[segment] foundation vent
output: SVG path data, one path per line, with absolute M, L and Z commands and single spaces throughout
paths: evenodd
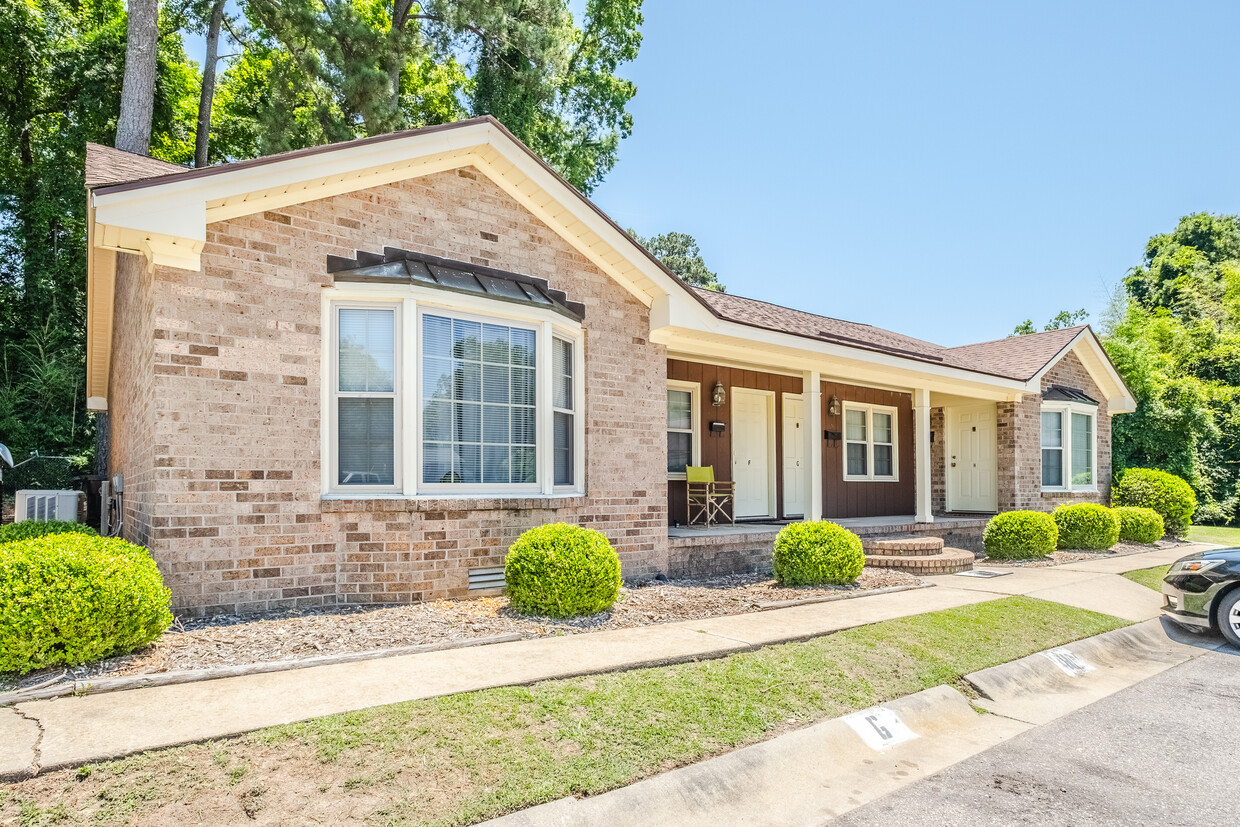
M 504 569 L 502 566 L 491 568 L 479 568 L 469 570 L 469 590 L 477 590 L 503 588 L 505 586 Z

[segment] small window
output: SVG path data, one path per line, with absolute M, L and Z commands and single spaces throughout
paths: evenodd
M 667 390 L 667 428 L 668 470 L 669 478 L 683 479 L 688 466 L 700 463 L 700 450 L 697 427 L 697 402 L 698 386 L 694 384 L 669 382 Z
M 557 337 L 553 339 L 553 418 L 554 444 L 553 448 L 554 486 L 572 486 L 575 481 L 575 461 L 574 442 L 575 432 L 574 350 L 573 343 Z
M 1061 403 L 1043 405 L 1041 413 L 1041 474 L 1042 488 L 1046 490 L 1071 491 L 1075 490 L 1092 491 L 1096 489 L 1095 471 L 1096 461 L 1096 410 L 1092 405 Z
M 895 409 L 882 406 L 851 405 L 846 403 L 844 413 L 844 444 L 845 458 L 844 479 L 851 481 L 894 481 L 898 479 L 896 442 L 897 424 L 897 413 Z
M 354 307 L 342 306 L 337 308 L 336 325 L 337 380 L 335 390 L 337 441 L 336 469 L 338 485 L 352 487 L 387 487 L 396 485 L 396 432 L 398 393 L 396 308 L 392 307 Z

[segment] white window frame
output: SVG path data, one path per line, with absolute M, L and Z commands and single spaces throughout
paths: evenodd
M 665 433 L 691 433 L 691 456 L 689 465 L 693 465 L 695 461 L 699 466 L 702 460 L 701 443 L 701 409 L 700 405 L 701 389 L 700 383 L 678 380 L 667 380 L 665 389 L 689 392 L 691 400 L 691 429 L 672 429 L 666 427 L 666 408 L 665 412 Z M 667 474 L 667 480 L 685 480 L 688 475 L 684 472 L 669 472 Z
M 1042 478 L 1042 451 L 1047 450 L 1062 450 L 1061 472 L 1062 471 L 1061 485 L 1057 486 L 1040 485 L 1043 492 L 1071 492 L 1094 493 L 1098 492 L 1098 452 L 1097 407 L 1089 404 L 1068 402 L 1047 402 L 1042 404 L 1038 420 L 1039 456 L 1039 483 Z M 1092 450 L 1092 482 L 1088 485 L 1073 485 L 1071 461 L 1072 453 L 1072 415 L 1087 415 L 1091 420 Z M 1041 413 L 1053 413 L 1061 414 L 1061 423 L 1062 445 L 1058 448 L 1042 448 L 1042 434 Z
M 329 401 L 325 406 L 326 416 L 321 418 L 327 423 L 331 440 L 326 462 L 322 463 L 327 470 L 333 489 L 363 496 L 377 494 L 387 495 L 401 490 L 404 476 L 402 464 L 403 400 L 404 391 L 402 306 L 398 301 L 375 302 L 341 301 L 332 304 L 328 313 L 329 323 L 322 328 L 329 331 L 327 342 L 330 353 L 324 364 L 331 365 L 330 380 L 324 384 Z M 390 398 L 394 399 L 393 422 L 393 485 L 343 485 L 339 483 L 338 402 L 339 398 Z M 339 391 L 339 310 L 393 310 L 393 391 L 389 393 Z
M 847 482 L 899 482 L 899 409 L 889 406 L 844 402 L 843 407 L 841 442 L 843 446 L 841 462 L 843 480 Z M 887 414 L 891 416 L 892 475 L 881 476 L 873 474 L 874 462 L 874 436 L 873 413 Z M 867 473 L 863 475 L 848 474 L 848 455 L 847 446 L 853 443 L 867 445 L 866 462 Z M 865 411 L 867 427 L 865 441 L 847 439 L 847 415 L 850 410 Z M 877 443 L 884 446 L 889 443 Z
M 587 483 L 585 336 L 582 325 L 554 311 L 407 284 L 396 285 L 342 282 L 323 290 L 320 330 L 328 333 L 322 337 L 321 363 L 326 369 L 321 382 L 320 404 L 327 415 L 321 417 L 321 496 L 330 500 L 374 497 L 477 498 L 547 496 L 584 496 Z M 421 320 L 423 313 L 534 328 L 536 335 L 536 372 L 537 482 L 533 484 L 425 484 L 421 482 Z M 396 481 L 394 486 L 344 486 L 337 484 L 338 446 L 334 390 L 338 383 L 336 307 L 397 307 L 397 386 L 396 435 Z M 556 336 L 574 345 L 574 485 L 554 486 L 551 341 Z

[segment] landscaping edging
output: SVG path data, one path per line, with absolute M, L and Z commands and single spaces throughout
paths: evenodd
M 45 700 L 72 695 L 86 695 L 212 680 L 216 679 L 277 672 L 391 657 L 509 642 L 525 639 L 520 633 L 509 633 L 500 635 L 385 649 L 343 653 L 286 661 L 270 661 L 227 667 L 216 667 L 193 670 L 182 670 L 100 679 L 96 681 L 78 681 L 46 687 L 21 690 L 0 694 L 0 707 L 36 700 Z

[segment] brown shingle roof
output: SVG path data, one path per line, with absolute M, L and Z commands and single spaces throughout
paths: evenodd
M 733 322 L 831 343 L 888 353 L 916 360 L 1022 381 L 1031 379 L 1059 354 L 1085 327 L 1081 326 L 950 348 L 910 337 L 873 326 L 826 317 L 753 299 L 693 287 L 694 293 L 719 317 Z
M 86 146 L 85 175 L 87 189 L 91 188 L 161 176 L 173 173 L 183 173 L 188 171 L 186 168 L 147 156 L 123 151 L 103 145 L 88 142 Z

